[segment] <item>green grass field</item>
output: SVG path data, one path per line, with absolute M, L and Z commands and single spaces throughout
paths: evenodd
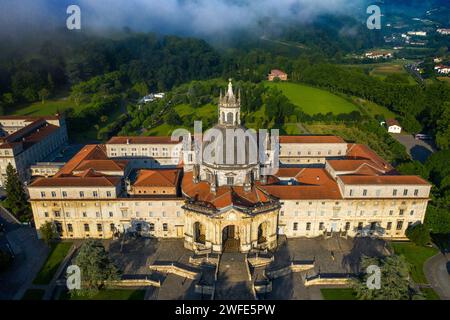
M 324 90 L 297 83 L 285 82 L 270 82 L 266 81 L 264 85 L 271 87 L 277 87 L 283 92 L 286 97 L 288 97 L 293 104 L 299 107 L 306 113 L 311 115 L 321 113 L 325 114 L 329 112 L 334 114 L 347 113 L 358 110 L 357 106 L 343 98 Z
M 39 116 L 48 115 L 55 115 L 58 111 L 61 112 L 69 108 L 73 108 L 79 111 L 88 105 L 76 107 L 74 103 L 67 97 L 63 94 L 58 96 L 47 100 L 43 103 L 40 101 L 15 107 L 13 110 L 7 110 L 7 113 L 13 115 Z
M 440 298 L 435 291 L 431 288 L 423 288 L 419 290 L 425 295 L 426 300 L 440 300 Z
M 438 249 L 431 247 L 422 247 L 418 246 L 413 243 L 409 242 L 392 242 L 391 244 L 393 248 L 395 253 L 399 255 L 404 255 L 406 259 L 411 265 L 411 275 L 414 282 L 421 284 L 426 284 L 427 280 L 424 274 L 423 269 L 423 265 L 426 260 L 438 253 Z
M 92 297 L 87 298 L 83 297 L 71 297 L 66 291 L 61 295 L 60 300 L 144 300 L 145 294 L 145 290 L 125 289 L 106 289 L 100 291 Z
M 51 281 L 58 268 L 63 260 L 66 256 L 73 244 L 69 242 L 62 242 L 51 245 L 51 250 L 46 262 L 45 263 L 32 283 L 35 284 L 42 285 L 47 284 Z
M 360 106 L 361 110 L 365 112 L 371 116 L 374 117 L 377 115 L 381 115 L 386 119 L 392 118 L 396 118 L 396 114 L 385 107 L 364 99 L 356 97 L 352 97 L 352 101 L 356 104 Z
M 355 291 L 351 288 L 321 288 L 320 290 L 324 300 L 357 300 Z

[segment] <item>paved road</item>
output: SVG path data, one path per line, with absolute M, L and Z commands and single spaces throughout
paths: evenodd
M 221 257 L 219 266 L 218 279 L 216 283 L 216 288 L 215 299 L 220 300 L 253 300 L 254 297 L 251 291 L 251 281 L 249 281 L 249 277 L 248 270 L 246 266 L 246 256 L 242 253 L 223 253 Z
M 390 135 L 406 147 L 407 151 L 411 156 L 415 160 L 417 160 L 421 162 L 425 162 L 428 157 L 435 151 L 433 146 L 429 143 L 424 141 L 415 139 L 412 135 L 406 134 L 392 134 Z
M 6 224 L 6 235 L 2 235 L 3 241 L 8 241 L 15 255 L 15 259 L 12 266 L 6 271 L 0 274 L 0 300 L 20 299 L 22 295 L 31 284 L 35 276 L 39 271 L 46 259 L 49 249 L 42 241 L 38 240 L 35 229 L 31 227 L 18 225 L 17 223 L 12 222 L 10 218 L 6 216 L 4 212 L 0 210 L 0 223 Z
M 450 276 L 447 270 L 447 264 L 450 263 L 450 255 L 443 256 L 442 252 L 430 258 L 430 259 L 425 262 L 424 269 L 425 274 L 428 281 L 439 296 L 443 300 L 450 300 Z

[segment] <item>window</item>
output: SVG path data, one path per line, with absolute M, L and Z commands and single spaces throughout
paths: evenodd
M 298 229 L 298 223 L 296 222 L 294 223 L 293 224 L 293 231 L 297 231 Z
M 390 210 L 389 212 L 389 216 L 390 214 L 392 217 L 393 213 L 393 210 Z
M 115 231 L 115 225 L 116 224 L 112 223 L 110 225 L 110 231 L 113 232 Z
M 414 196 L 418 196 L 419 191 L 420 190 L 416 189 L 414 191 Z
M 103 227 L 102 229 L 102 224 L 97 224 L 97 230 L 98 232 L 102 232 L 102 231 Z
M 407 196 L 408 194 L 408 189 L 404 189 L 403 194 L 403 196 Z
M 167 223 L 163 223 L 163 231 L 167 232 L 168 230 L 168 224 Z
M 81 198 L 84 198 L 84 192 L 82 191 L 80 191 L 79 194 Z
M 321 222 L 319 224 L 319 230 L 323 230 L 324 228 L 324 224 L 325 223 Z
M 109 212 L 109 217 L 113 217 L 113 212 Z
M 414 214 L 414 210 L 411 210 L 410 213 L 411 216 L 415 215 Z
M 111 197 L 112 196 L 111 191 L 107 191 L 106 193 L 107 197 Z
M 364 189 L 363 192 L 363 196 L 367 196 L 367 189 Z
M 396 229 L 398 230 L 402 230 L 403 226 L 403 221 L 398 221 L 397 224 Z
M 57 192 L 53 191 L 52 190 L 51 195 L 53 198 L 56 198 L 56 193 Z
M 85 212 L 82 213 L 82 214 L 85 219 L 87 217 L 87 213 Z
M 346 222 L 345 227 L 345 231 L 351 230 L 350 229 L 350 225 L 351 227 L 350 222 Z
M 234 177 L 227 177 L 227 184 L 229 185 L 233 185 L 234 183 Z
M 404 215 L 404 209 L 400 209 L 399 212 L 400 217 L 401 216 Z
M 54 214 L 55 217 L 60 217 L 60 211 L 55 211 Z
M 357 229 L 360 231 L 361 229 L 362 231 L 363 226 L 363 222 L 359 222 L 358 225 Z
M 67 228 L 68 232 L 73 232 L 73 228 L 72 224 L 67 224 Z
M 41 197 L 44 198 L 46 197 L 46 193 L 45 192 L 41 192 Z
M 44 216 L 47 217 L 49 216 L 48 212 L 44 212 Z
M 306 227 L 307 232 L 308 231 L 311 230 L 311 223 L 309 222 L 307 222 Z
M 97 191 L 93 191 L 93 197 L 97 198 L 98 196 L 98 192 Z
M 149 231 L 153 232 L 155 230 L 155 226 L 154 223 L 150 223 L 149 226 Z
M 62 193 L 63 198 L 66 198 L 67 197 L 67 193 L 68 192 L 64 191 Z
M 100 212 L 96 212 L 96 217 L 99 218 L 101 217 Z
M 386 228 L 386 230 L 391 230 L 392 228 L 392 222 L 388 222 Z
M 66 212 L 66 217 L 69 218 L 70 218 L 70 213 L 68 212 Z
M 280 211 L 280 216 L 284 216 L 284 211 Z
M 84 230 L 85 232 L 89 232 L 90 231 L 89 224 L 84 224 Z
M 393 196 L 396 196 L 397 194 L 397 189 L 393 189 Z
M 352 196 L 353 196 L 353 189 L 350 189 L 349 195 Z

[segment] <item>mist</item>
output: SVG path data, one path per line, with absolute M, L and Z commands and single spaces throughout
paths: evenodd
M 191 0 L 45 0 L 0 0 L 0 34 L 9 36 L 22 32 L 36 32 L 43 31 L 53 28 L 64 28 L 67 16 L 66 9 L 69 4 L 77 4 L 81 9 L 82 29 L 102 31 L 114 29 L 118 30 L 128 27 L 134 31 L 153 32 L 157 33 L 209 37 L 219 34 L 225 34 L 240 29 L 257 28 L 261 25 L 261 21 L 269 21 L 276 24 L 293 22 L 304 23 L 312 22 L 317 16 L 325 14 L 343 15 L 360 15 L 365 14 L 364 0 Z

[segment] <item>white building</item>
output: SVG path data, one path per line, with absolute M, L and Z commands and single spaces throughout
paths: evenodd
M 398 122 L 397 120 L 393 119 L 387 119 L 386 121 L 386 125 L 389 133 L 401 133 L 402 129 L 402 128 Z
M 57 116 L 36 117 L 20 116 L 2 116 L 0 119 L 0 131 L 2 136 L 0 138 L 0 186 L 3 186 L 6 180 L 6 169 L 9 163 L 17 170 L 20 178 L 24 181 L 28 181 L 31 177 L 31 172 L 30 167 L 37 162 L 41 161 L 67 143 L 68 139 L 66 126 L 64 118 Z
M 391 165 L 366 146 L 346 142 L 339 137 L 329 136 L 281 136 L 279 148 L 266 147 L 262 154 L 268 154 L 264 161 L 258 157 L 256 162 L 250 162 L 249 142 L 231 146 L 233 151 L 241 150 L 245 156 L 243 162 L 224 163 L 205 158 L 197 163 L 194 148 L 176 154 L 180 142 L 171 140 L 167 137 L 115 137 L 105 145 L 89 145 L 84 148 L 53 177 L 36 179 L 28 188 L 37 229 L 48 220 L 54 222 L 62 238 L 111 238 L 115 233 L 132 230 L 149 236 L 183 238 L 186 248 L 219 252 L 230 249 L 246 252 L 254 248 L 275 248 L 279 234 L 289 237 L 314 237 L 332 233 L 353 236 L 370 234 L 390 238 L 404 238 L 407 226 L 424 221 L 431 185 L 419 176 L 398 176 Z M 213 128 L 220 132 L 240 130 L 240 100 L 230 84 L 227 93 L 219 99 L 218 124 Z M 225 140 L 203 144 L 203 150 L 212 149 L 216 157 L 229 147 Z M 275 151 L 279 152 L 281 168 L 272 173 L 264 173 L 267 163 L 276 160 Z

